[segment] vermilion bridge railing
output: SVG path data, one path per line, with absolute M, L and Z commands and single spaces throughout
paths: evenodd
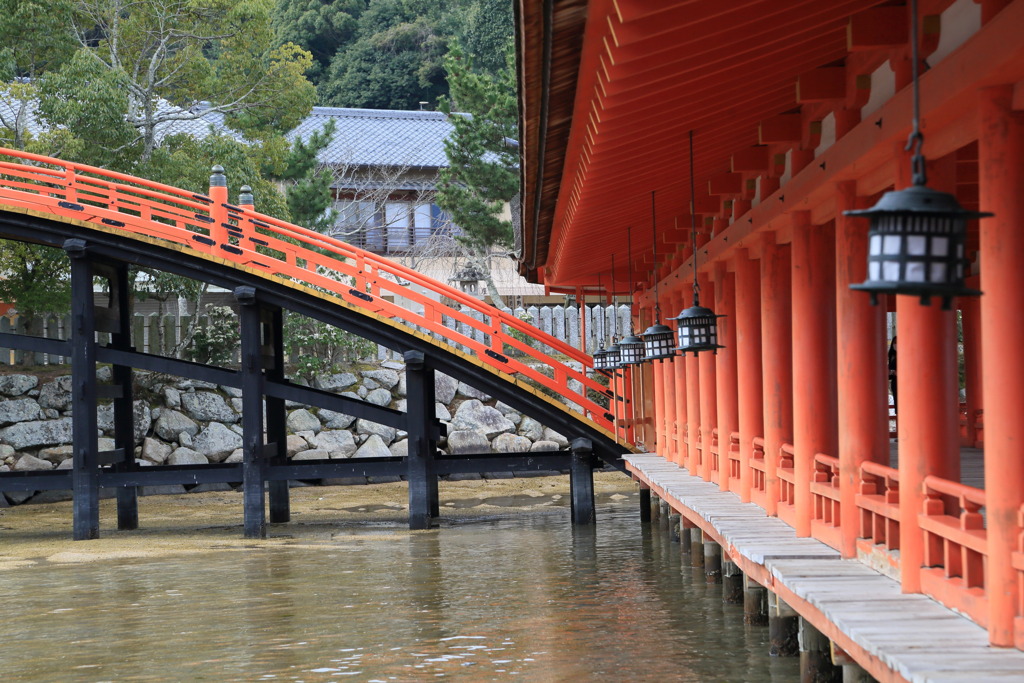
M 524 379 L 531 385 L 564 398 L 584 417 L 607 431 L 614 430 L 613 416 L 585 395 L 588 389 L 604 394 L 605 388 L 586 374 L 593 362 L 589 355 L 463 292 L 392 261 L 339 240 L 228 202 L 226 188 L 211 188 L 211 197 L 136 177 L 48 157 L 0 148 L 0 205 L 91 223 L 109 232 L 166 241 L 332 295 L 350 307 L 401 322 L 422 333 L 433 335 L 436 343 L 467 351 L 513 381 Z

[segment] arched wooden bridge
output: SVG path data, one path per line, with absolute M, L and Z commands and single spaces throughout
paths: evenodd
M 437 514 L 437 475 L 446 473 L 565 468 L 574 472 L 574 519 L 592 518 L 591 467 L 600 460 L 622 468 L 619 456 L 628 450 L 626 430 L 616 432 L 616 399 L 610 412 L 587 397 L 587 391 L 608 392 L 587 374 L 593 363 L 588 355 L 477 299 L 387 259 L 326 236 L 230 203 L 224 175 L 213 175 L 209 195 L 198 194 L 135 177 L 13 150 L 0 149 L 0 238 L 64 248 L 71 260 L 72 332 L 69 342 L 0 333 L 0 346 L 72 357 L 73 468 L 69 471 L 0 473 L 0 490 L 72 489 L 74 498 L 74 538 L 97 537 L 99 488 L 117 489 L 119 528 L 134 528 L 138 525 L 137 485 L 243 482 L 245 535 L 258 538 L 265 534 L 264 486 L 269 482 L 270 521 L 288 521 L 287 480 L 401 474 L 409 478 L 410 526 L 423 529 Z M 243 389 L 243 464 L 139 467 L 135 464 L 131 389 L 133 368 L 157 371 Z M 239 304 L 242 341 L 240 370 L 226 369 L 137 352 L 131 345 L 128 268 L 135 265 L 179 274 L 233 291 Z M 336 326 L 404 354 L 407 363 L 408 411 L 402 412 L 288 382 L 283 369 L 282 311 L 286 309 Z M 434 370 L 470 384 L 572 439 L 572 452 L 474 455 L 435 457 L 441 426 L 434 416 Z M 292 462 L 285 455 L 285 400 L 322 407 L 405 430 L 409 435 L 409 457 Z M 116 450 L 98 453 L 97 400 L 113 398 Z M 100 310 L 93 301 L 94 277 L 109 281 L 110 305 Z M 95 363 L 112 364 L 114 385 L 97 385 Z M 111 343 L 98 345 L 95 332 L 111 332 Z

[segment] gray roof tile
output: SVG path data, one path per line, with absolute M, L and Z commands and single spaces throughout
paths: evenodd
M 290 141 L 300 136 L 304 141 L 313 133 L 322 129 L 330 119 L 335 121 L 336 129 L 332 142 L 317 156 L 322 163 L 333 165 L 382 166 L 436 168 L 448 165 L 442 144 L 453 128 L 442 112 L 426 111 L 404 111 L 314 107 L 310 115 L 286 136 Z

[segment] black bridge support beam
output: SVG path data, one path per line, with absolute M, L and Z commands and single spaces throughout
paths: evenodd
M 243 502 L 244 536 L 248 538 L 266 538 L 266 509 L 264 492 L 266 477 L 266 459 L 263 446 L 263 406 L 264 384 L 262 353 L 262 318 L 254 287 L 241 286 L 235 289 L 234 294 L 240 306 L 241 365 L 242 385 L 243 469 Z
M 95 338 L 96 325 L 93 290 L 93 265 L 88 257 L 86 243 L 80 239 L 68 239 L 63 246 L 71 261 L 71 336 L 72 388 L 71 392 L 73 447 L 72 488 L 73 496 L 73 540 L 87 540 L 99 538 L 99 479 L 97 417 L 96 347 Z
M 266 379 L 270 382 L 284 382 L 283 310 L 278 307 L 263 307 L 261 314 L 264 335 L 262 353 Z M 284 398 L 267 396 L 265 400 L 266 410 L 266 426 L 268 447 L 271 465 L 287 465 L 286 403 Z M 289 485 L 287 480 L 273 480 L 268 483 L 270 514 L 270 523 L 286 523 L 290 521 Z
M 639 490 L 640 520 L 643 523 L 651 523 L 651 489 L 641 483 Z
M 403 355 L 406 363 L 408 452 L 407 459 L 407 470 L 409 505 L 409 528 L 415 530 L 430 528 L 439 514 L 438 480 L 435 465 L 436 442 L 432 437 L 433 433 L 435 384 L 433 368 L 428 367 L 423 352 L 408 351 Z
M 129 365 L 113 364 L 112 369 L 113 390 L 115 394 L 113 406 L 115 451 L 119 453 L 113 464 L 113 472 L 132 472 L 138 469 L 134 457 L 135 437 L 134 433 L 133 380 L 133 370 Z M 109 297 L 108 308 L 113 312 L 110 347 L 134 352 L 131 342 L 132 308 L 131 286 L 127 264 L 120 263 L 115 266 L 108 266 L 96 269 L 97 273 L 106 276 L 109 282 Z M 118 530 L 133 530 L 138 528 L 138 489 L 133 486 L 123 486 L 116 489 Z
M 593 469 L 594 459 L 592 442 L 585 438 L 575 438 L 571 444 L 572 457 L 570 471 L 570 491 L 572 524 L 576 526 L 584 526 L 594 524 L 596 520 L 593 475 Z

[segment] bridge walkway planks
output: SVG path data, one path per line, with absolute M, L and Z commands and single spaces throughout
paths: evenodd
M 812 538 L 797 538 L 794 529 L 779 519 L 766 516 L 758 505 L 741 502 L 736 494 L 720 491 L 718 485 L 690 475 L 687 470 L 654 454 L 623 455 L 630 473 L 721 544 L 725 552 L 750 578 L 769 588 L 854 658 L 879 681 L 911 681 L 915 683 L 994 682 L 1024 681 L 1024 652 L 990 647 L 986 630 L 922 594 L 902 594 L 899 583 L 856 560 L 843 560 L 834 549 Z

